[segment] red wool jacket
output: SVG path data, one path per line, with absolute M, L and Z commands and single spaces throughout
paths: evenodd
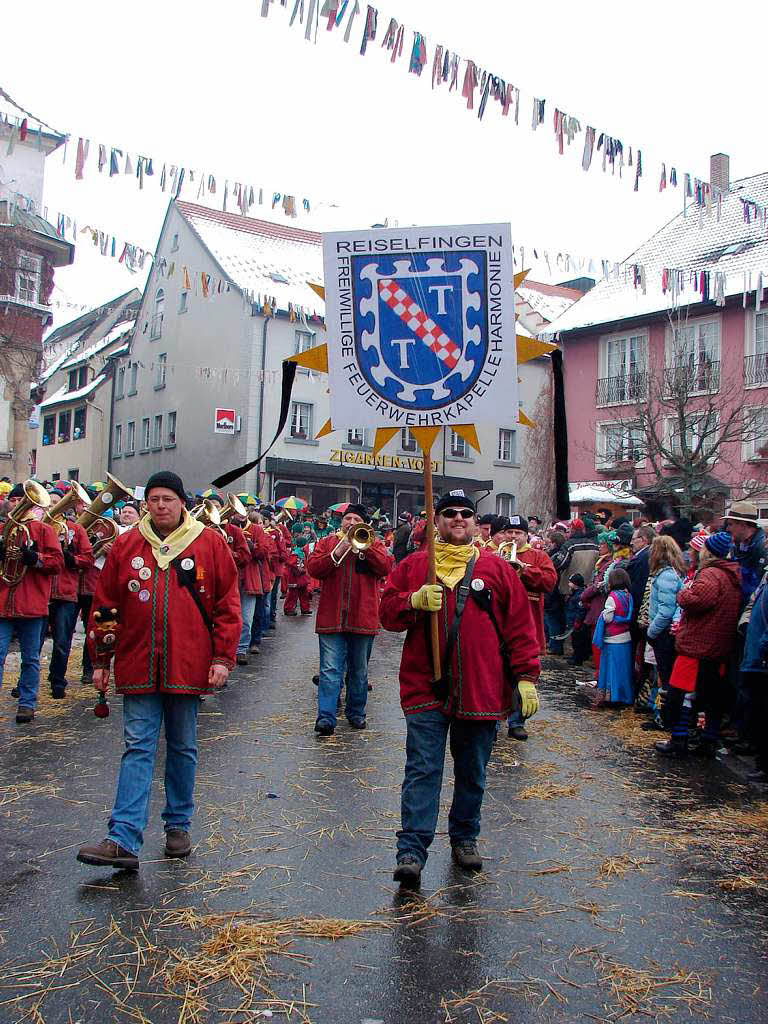
M 689 586 L 678 592 L 677 602 L 683 609 L 675 644 L 676 653 L 694 658 L 725 659 L 733 652 L 737 637 L 736 631 L 741 605 L 741 574 L 739 564 L 734 561 L 717 559 L 711 562 L 698 572 Z
M 306 572 L 313 578 L 321 581 L 321 591 L 316 618 L 316 633 L 350 632 L 360 634 L 375 635 L 380 629 L 379 610 L 379 580 L 387 575 L 394 561 L 379 539 L 365 553 L 365 559 L 360 559 L 353 553 L 348 554 L 340 566 L 336 566 L 331 559 L 331 553 L 339 541 L 339 536 L 334 533 L 318 541 L 313 551 L 306 560 Z M 363 560 L 370 571 L 360 572 L 355 564 Z
M 228 545 L 238 571 L 239 577 L 242 580 L 246 564 L 250 561 L 250 552 L 245 535 L 241 529 L 230 523 L 225 523 L 223 526 L 225 532 Z
M 70 522 L 67 527 L 68 531 L 67 537 L 72 536 L 72 548 L 75 559 L 76 567 L 70 568 L 64 563 L 63 571 L 53 578 L 51 598 L 71 602 L 77 602 L 81 578 L 81 574 L 86 572 L 94 565 L 94 560 L 92 546 L 85 528 L 74 522 Z
M 106 560 L 94 595 L 89 632 L 89 643 L 95 666 L 106 667 L 111 659 L 97 656 L 93 646 L 93 613 L 103 606 L 118 609 L 118 629 L 114 664 L 115 686 L 119 693 L 203 694 L 210 691 L 208 675 L 211 664 L 216 663 L 232 669 L 241 630 L 241 619 L 236 566 L 225 542 L 217 531 L 206 528 L 179 556 L 181 562 L 192 560 L 194 588 L 213 625 L 211 635 L 189 591 L 180 585 L 175 569 L 171 565 L 165 572 L 159 569 L 149 544 L 137 529 L 118 536 Z
M 472 720 L 504 718 L 513 708 L 515 684 L 523 678 L 536 682 L 540 672 L 539 645 L 526 591 L 510 565 L 490 552 L 479 552 L 472 579 L 482 580 L 491 591 L 494 613 L 508 649 L 512 678 L 505 677 L 498 636 L 489 615 L 468 596 L 454 650 L 451 692 L 445 704 L 437 700 L 430 684 L 433 677 L 429 614 L 411 609 L 410 596 L 426 583 L 428 554 L 424 551 L 413 554 L 395 567 L 386 584 L 381 603 L 381 617 L 384 628 L 396 632 L 407 631 L 400 667 L 400 697 L 404 714 L 438 709 L 451 716 Z M 458 585 L 452 591 L 444 586 L 443 608 L 438 614 L 442 664 L 449 629 L 454 617 Z
M 31 618 L 47 616 L 51 593 L 53 576 L 64 568 L 63 556 L 56 533 L 52 527 L 37 520 L 29 520 L 26 524 L 30 532 L 30 539 L 37 544 L 38 555 L 42 564 L 39 568 L 28 568 L 19 582 L 11 587 L 0 579 L 0 618 Z
M 269 546 L 266 534 L 261 526 L 255 523 L 249 523 L 246 528 L 246 535 L 249 552 L 249 558 L 244 570 L 242 581 L 243 588 L 246 594 L 260 596 L 265 592 L 265 582 L 264 573 L 268 573 Z

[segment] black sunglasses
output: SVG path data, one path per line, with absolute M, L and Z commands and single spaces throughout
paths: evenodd
M 464 519 L 469 519 L 473 517 L 475 513 L 471 509 L 465 508 L 456 509 L 454 508 L 448 508 L 441 511 L 441 515 L 446 518 L 454 519 L 460 516 Z

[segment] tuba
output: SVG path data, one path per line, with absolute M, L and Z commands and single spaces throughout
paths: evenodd
M 226 532 L 223 528 L 221 513 L 216 503 L 206 499 L 202 503 L 191 510 L 190 515 L 193 519 L 200 521 L 205 526 L 217 531 L 227 540 L 228 538 Z
M 234 493 L 229 493 L 227 497 L 227 504 L 219 511 L 219 516 L 221 524 L 228 523 L 233 515 L 247 520 L 247 509 L 238 497 Z
M 71 539 L 68 534 L 69 528 L 65 513 L 79 501 L 90 506 L 90 498 L 78 481 L 69 480 L 70 490 L 60 499 L 56 503 L 49 507 L 42 520 L 52 527 L 57 533 L 60 543 L 65 544 Z
M 93 553 L 96 558 L 101 554 L 104 547 L 114 541 L 118 534 L 118 525 L 114 520 L 103 515 L 104 511 L 110 508 L 116 500 L 125 500 L 133 498 L 133 492 L 112 475 L 107 473 L 108 484 L 97 496 L 86 510 L 77 518 L 77 523 L 85 528 L 93 548 Z
M 344 535 L 333 549 L 330 556 L 334 564 L 339 566 L 352 550 L 359 558 L 371 547 L 375 540 L 375 532 L 372 526 L 365 523 L 357 523 L 349 527 Z M 345 538 L 350 546 L 339 555 L 338 550 Z
M 51 503 L 50 495 L 42 485 L 33 479 L 29 479 L 23 484 L 24 496 L 15 508 L 10 511 L 2 532 L 2 541 L 4 548 L 4 553 L 0 578 L 10 586 L 17 584 L 23 577 L 27 569 L 22 560 L 22 547 L 30 542 L 31 535 L 25 520 L 29 518 L 33 508 L 48 508 Z

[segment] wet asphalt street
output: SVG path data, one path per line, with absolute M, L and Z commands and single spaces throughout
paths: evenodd
M 340 1024 L 469 1022 L 706 1021 L 768 1022 L 766 802 L 733 775 L 726 763 L 665 763 L 649 749 L 657 735 L 642 732 L 634 712 L 591 711 L 580 703 L 563 660 L 547 658 L 541 709 L 524 744 L 500 736 L 490 770 L 481 845 L 486 870 L 473 878 L 452 867 L 445 827 L 452 786 L 447 768 L 441 822 L 418 897 L 403 898 L 392 881 L 405 731 L 396 693 L 401 637 L 383 634 L 373 649 L 368 731 L 356 732 L 341 724 L 333 738 L 319 741 L 312 732 L 317 651 L 312 618 L 284 618 L 249 667 L 235 671 L 228 690 L 202 705 L 194 853 L 186 863 L 162 858 L 162 780 L 156 782 L 140 874 L 111 873 L 75 863 L 76 847 L 104 835 L 122 745 L 119 697 L 106 721 L 93 717 L 93 691 L 73 683 L 66 701 L 45 700 L 32 726 L 15 726 L 10 657 L 0 703 L 0 1020 L 64 1024 L 116 1021 L 239 1024 L 267 1017 Z M 69 677 L 80 676 L 78 651 Z

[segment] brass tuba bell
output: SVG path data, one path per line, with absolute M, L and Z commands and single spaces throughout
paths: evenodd
M 53 527 L 57 534 L 61 543 L 66 542 L 68 535 L 68 522 L 65 513 L 78 502 L 84 503 L 87 507 L 91 505 L 90 497 L 78 481 L 69 480 L 70 490 L 54 504 L 49 507 L 42 521 Z
M 103 512 L 112 507 L 116 500 L 128 500 L 133 498 L 133 491 L 124 485 L 115 477 L 107 472 L 108 483 L 104 488 L 77 519 L 78 524 L 85 528 L 92 544 L 94 556 L 98 557 L 106 545 L 114 541 L 118 533 L 118 526 L 114 519 L 104 516 Z
M 27 568 L 22 559 L 22 547 L 30 542 L 31 535 L 25 520 L 29 518 L 33 508 L 48 508 L 52 502 L 49 493 L 41 484 L 31 478 L 23 484 L 24 496 L 18 504 L 9 512 L 7 520 L 3 527 L 2 538 L 4 553 L 0 578 L 9 585 L 14 585 L 22 579 Z

